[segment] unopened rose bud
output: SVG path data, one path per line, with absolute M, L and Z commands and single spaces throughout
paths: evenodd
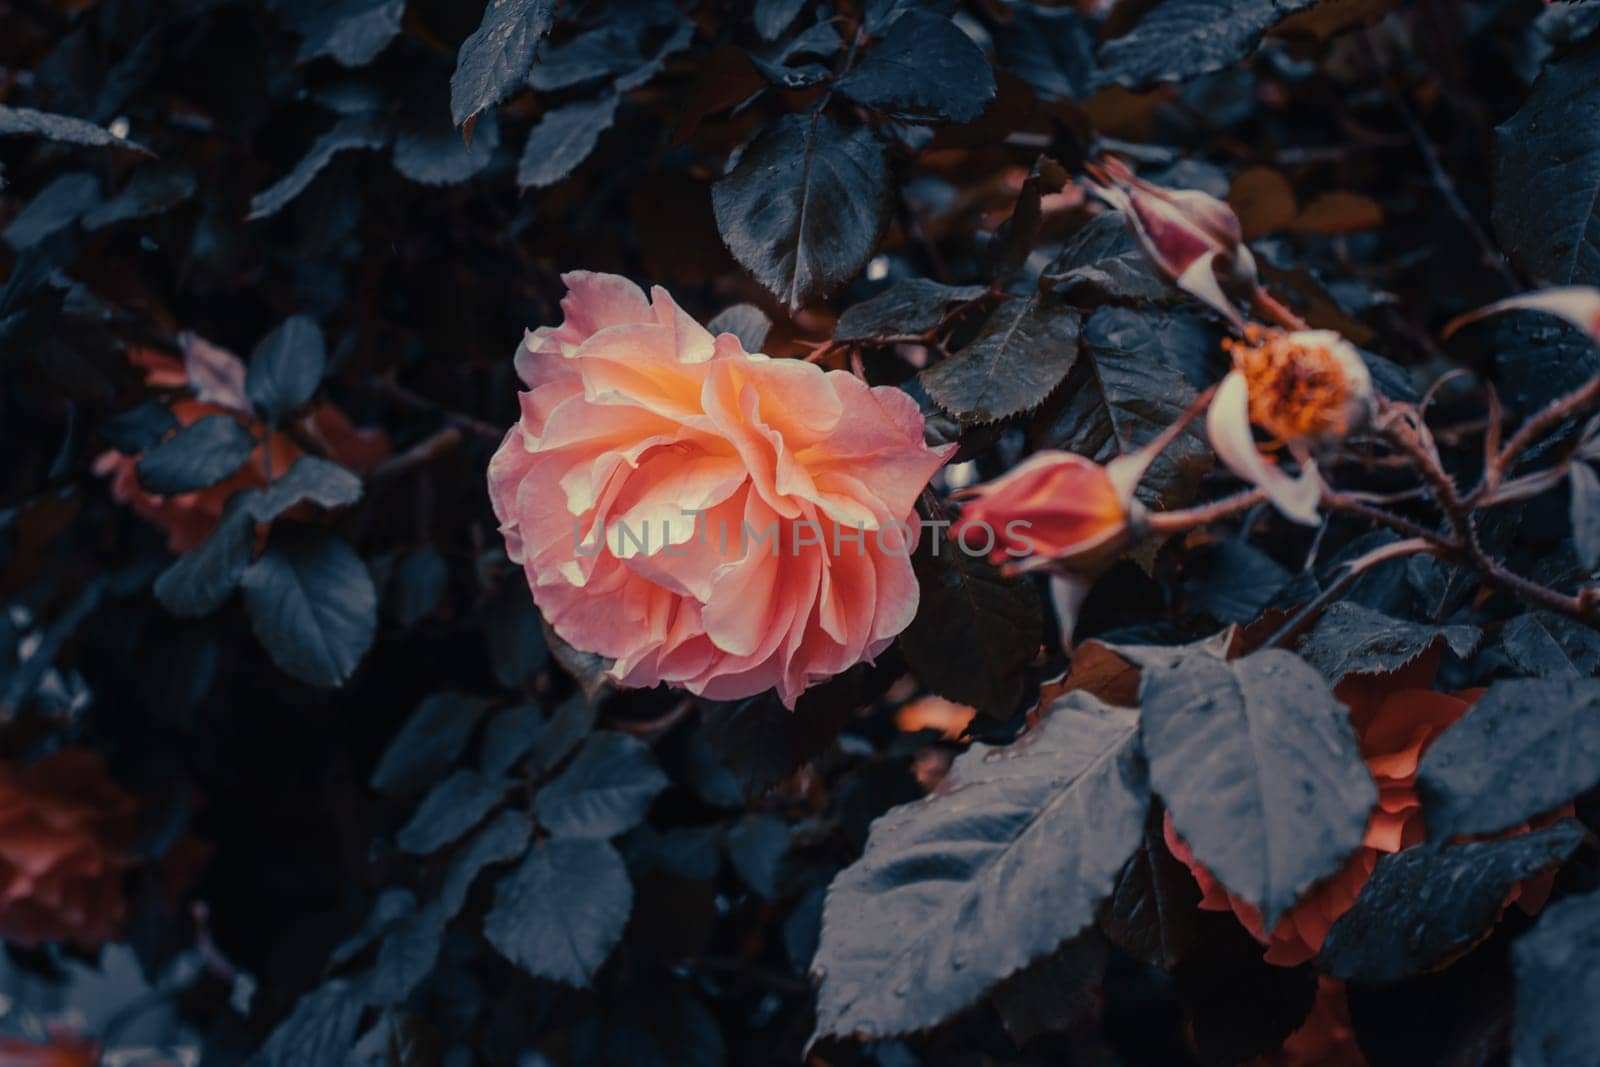
M 1446 325 L 1442 335 L 1447 338 L 1463 326 L 1486 317 L 1514 310 L 1540 311 L 1560 317 L 1583 331 L 1596 341 L 1600 341 L 1600 289 L 1584 286 L 1569 286 L 1552 288 L 1504 299 L 1458 317 Z
M 1335 332 L 1325 330 L 1285 332 L 1250 325 L 1243 341 L 1226 341 L 1235 368 L 1220 382 L 1207 414 L 1208 435 L 1219 458 L 1240 477 L 1262 488 L 1282 513 L 1296 521 L 1315 526 L 1322 484 L 1312 455 L 1318 448 L 1340 439 L 1369 420 L 1374 401 L 1369 371 L 1357 350 Z M 1290 476 L 1258 447 L 1251 426 L 1259 427 L 1278 445 L 1287 448 L 1301 466 L 1298 476 Z
M 965 545 L 994 543 L 989 558 L 996 563 L 1033 558 L 1059 561 L 1077 570 L 1089 570 L 1107 553 L 1122 543 L 1137 505 L 1131 501 L 1132 486 L 1116 460 L 1109 467 L 1070 452 L 1048 451 L 1039 453 L 997 480 L 973 488 L 953 533 Z
M 1197 190 L 1169 190 L 1141 180 L 1117 159 L 1112 158 L 1086 167 L 1098 183 L 1088 183 L 1091 191 L 1122 213 L 1145 255 L 1169 281 L 1219 311 L 1241 330 L 1244 324 L 1233 299 L 1249 299 L 1257 287 L 1256 267 L 1235 213 L 1225 202 Z

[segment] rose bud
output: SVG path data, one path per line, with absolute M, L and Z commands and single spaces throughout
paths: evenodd
M 993 563 L 1031 558 L 1060 562 L 1074 570 L 1091 570 L 1110 551 L 1121 544 L 1130 524 L 1130 513 L 1139 506 L 1132 499 L 1132 487 L 1144 467 L 1115 460 L 1104 466 L 1076 453 L 1052 450 L 1040 452 L 996 480 L 966 490 L 961 520 L 951 532 L 969 552 L 991 544 L 988 554 Z
M 1224 341 L 1232 355 L 1234 368 L 1218 386 L 1207 413 L 1208 436 L 1218 457 L 1241 478 L 1262 488 L 1281 513 L 1300 524 L 1317 525 L 1322 484 L 1313 456 L 1315 451 L 1365 424 L 1371 416 L 1374 401 L 1369 371 L 1357 350 L 1332 330 L 1284 332 L 1250 325 L 1243 341 Z M 1301 466 L 1298 476 L 1290 476 L 1257 445 L 1251 426 L 1261 428 L 1270 438 L 1268 448 L 1285 447 Z
M 1583 331 L 1592 339 L 1600 342 L 1600 289 L 1584 286 L 1566 286 L 1546 289 L 1501 300 L 1453 319 L 1444 329 L 1443 336 L 1447 338 L 1463 326 L 1486 317 L 1514 310 L 1529 310 L 1543 312 L 1560 317 Z
M 1087 183 L 1090 190 L 1122 214 L 1144 253 L 1162 274 L 1177 287 L 1208 304 L 1242 330 L 1244 323 L 1230 296 L 1247 301 L 1258 287 L 1255 260 L 1244 240 L 1237 216 L 1225 202 L 1197 190 L 1167 190 L 1137 178 L 1121 161 L 1109 157 L 1101 163 L 1085 165 L 1097 182 Z
M 569 645 L 611 660 L 609 677 L 627 686 L 674 685 L 713 699 L 739 699 L 773 688 L 790 708 L 805 688 L 880 654 L 913 619 L 919 598 L 910 555 L 917 540 L 916 498 L 955 446 L 929 448 L 917 403 L 896 387 L 870 387 L 848 372 L 746 352 L 735 334 L 711 335 L 658 287 L 649 296 L 622 276 L 579 272 L 565 275 L 564 322 L 528 333 L 514 360 L 523 383 L 521 414 L 489 464 L 489 492 L 511 560 L 521 565 L 544 618 Z

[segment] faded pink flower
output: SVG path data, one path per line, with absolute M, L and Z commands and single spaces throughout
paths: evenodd
M 516 354 L 516 368 L 530 390 L 521 394 L 522 418 L 509 431 L 488 468 L 490 494 L 511 559 L 523 565 L 537 604 L 555 631 L 574 647 L 612 659 L 611 677 L 627 686 L 669 683 L 712 698 L 739 698 L 774 687 L 790 707 L 805 688 L 879 654 L 913 619 L 919 597 L 909 555 L 916 536 L 915 499 L 949 452 L 924 444 L 922 418 L 913 400 L 895 388 L 869 387 L 847 373 L 746 352 L 734 334 L 711 335 L 657 286 L 649 296 L 619 276 L 580 272 L 565 275 L 564 323 L 530 332 Z

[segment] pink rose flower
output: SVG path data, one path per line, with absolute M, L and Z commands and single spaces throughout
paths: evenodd
M 523 566 L 537 605 L 556 632 L 576 648 L 612 659 L 611 676 L 625 686 L 675 685 L 717 700 L 746 697 L 773 687 L 790 708 L 805 688 L 877 655 L 913 620 L 919 596 L 909 557 L 918 536 L 914 501 L 950 451 L 926 446 L 918 406 L 897 388 L 869 387 L 850 374 L 746 352 L 734 334 L 710 335 L 657 286 L 649 298 L 631 282 L 614 275 L 578 272 L 565 275 L 564 323 L 527 334 L 515 364 L 529 391 L 521 393 L 521 419 L 509 431 L 488 469 L 490 494 L 511 559 Z

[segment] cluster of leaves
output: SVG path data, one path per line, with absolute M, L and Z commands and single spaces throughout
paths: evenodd
M 89 0 L 0 1 L 0 592 L 0 759 L 26 760 L 63 743 L 95 747 L 146 804 L 152 856 L 191 831 L 211 852 L 183 913 L 142 892 L 121 946 L 90 962 L 10 950 L 5 988 L 104 1024 L 110 1051 L 135 1043 L 125 1018 L 162 1007 L 137 1044 L 202 1049 L 208 1065 L 801 1062 L 883 1063 L 1236 1062 L 1278 1049 L 1309 1013 L 1320 973 L 1346 981 L 1356 1039 L 1372 1061 L 1592 1063 L 1600 858 L 1589 839 L 1600 776 L 1600 632 L 1483 587 L 1472 572 L 1428 556 L 1389 560 L 1344 590 L 1340 566 L 1393 539 L 1348 515 L 1307 531 L 1263 511 L 1135 553 L 1100 576 L 1078 618 L 1079 653 L 1068 662 L 1043 582 L 1007 575 L 951 547 L 916 555 L 920 612 L 893 649 L 783 707 L 771 694 L 732 703 L 613 688 L 596 662 L 545 631 L 521 573 L 505 559 L 482 483 L 488 456 L 518 412 L 510 352 L 524 327 L 559 321 L 560 270 L 608 269 L 667 286 L 689 309 L 774 355 L 803 355 L 909 392 L 957 455 L 921 506 L 939 523 L 946 490 L 1003 473 L 1031 450 L 1062 447 L 1102 461 L 1150 442 L 1220 376 L 1225 325 L 1154 272 L 1115 213 L 1091 208 L 1072 179 L 1093 154 L 1120 151 L 1151 180 L 1228 198 L 1269 284 L 1310 321 L 1360 344 L 1387 395 L 1415 399 L 1448 369 L 1428 413 L 1453 471 L 1479 464 L 1487 386 L 1515 419 L 1600 372 L 1600 349 L 1569 328 L 1519 316 L 1436 343 L 1443 321 L 1526 284 L 1600 284 L 1600 5 L 1382 0 L 1125 0 L 1121 4 L 910 0 L 568 0 Z M 1168 819 L 1203 864 L 1271 923 L 1358 846 L 1375 791 L 1334 685 L 1439 656 L 1441 687 L 1488 692 L 1425 756 L 1418 777 L 1431 843 L 1384 859 L 1313 965 L 1278 969 L 1232 917 L 1197 910 L 1199 890 L 1162 835 Z M 1588 582 L 1600 557 L 1600 448 L 1575 424 L 1524 457 L 1573 459 L 1567 487 L 1484 514 L 1479 538 L 1521 572 L 1565 589 Z M 1173 509 L 1229 492 L 1201 433 L 1185 432 L 1139 489 L 1150 508 Z M 183 552 L 108 487 L 106 468 L 129 463 L 144 494 L 216 505 L 207 536 Z M 358 474 L 304 427 L 323 406 L 388 434 L 389 457 Z M 1500 911 L 1510 886 L 1559 864 L 1555 902 L 1536 920 Z M 1399 470 L 1373 463 L 1351 484 L 1436 523 Z M 187 386 L 148 380 L 135 353 L 188 356 Z M 1341 594 L 1289 648 L 1266 647 L 1293 611 Z M 281 434 L 299 459 L 255 478 L 256 456 Z M 216 347 L 250 354 L 241 381 L 217 371 Z M 929 713 L 929 694 L 971 707 L 952 724 Z M 181 397 L 221 409 L 179 426 Z

